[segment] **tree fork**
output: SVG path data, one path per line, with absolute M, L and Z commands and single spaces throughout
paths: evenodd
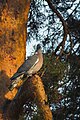
M 20 92 L 19 93 L 16 98 L 16 99 L 13 100 L 8 108 L 7 113 L 7 115 L 9 119 L 10 120 L 14 119 L 17 120 L 19 119 L 19 116 L 22 111 L 21 111 L 23 106 L 26 102 L 30 100 L 31 101 L 35 100 L 34 102 L 36 103 L 41 112 L 39 113 L 43 116 L 43 120 L 52 120 L 52 114 L 48 104 L 45 104 L 48 102 L 46 93 L 45 92 L 43 84 L 41 78 L 37 75 L 36 75 L 32 76 L 33 77 L 27 79 L 25 83 L 23 85 Z

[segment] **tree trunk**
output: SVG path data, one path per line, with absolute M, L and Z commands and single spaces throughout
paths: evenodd
M 25 58 L 26 50 L 26 40 L 27 34 L 26 27 L 26 23 L 28 19 L 28 14 L 30 6 L 30 0 L 0 0 L 0 108 L 4 100 L 4 94 L 7 89 L 7 87 L 9 83 L 9 78 L 15 73 L 18 68 L 23 62 Z M 0 120 L 2 119 L 0 113 Z

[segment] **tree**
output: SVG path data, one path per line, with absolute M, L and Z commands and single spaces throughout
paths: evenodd
M 75 0 L 44 0 L 46 1 L 39 0 L 35 0 L 37 1 L 32 0 L 31 3 L 29 14 L 28 25 L 28 40 L 32 40 L 36 39 L 38 41 L 42 42 L 43 50 L 44 54 L 45 53 L 44 57 L 45 61 L 40 73 L 39 73 L 42 77 L 42 78 L 47 95 L 48 95 L 49 103 L 51 107 L 54 119 L 58 119 L 60 118 L 61 120 L 68 119 L 77 119 L 80 117 L 79 114 L 79 108 L 80 110 L 79 104 L 80 100 L 79 95 L 80 97 L 79 90 L 80 69 L 79 63 L 80 63 L 79 57 L 80 53 L 80 34 L 79 30 L 80 26 L 80 12 L 79 14 L 80 6 L 80 1 L 79 3 Z M 42 112 L 41 111 L 36 105 L 36 100 L 32 102 L 29 100 L 24 104 L 25 114 L 26 117 L 26 113 L 32 119 L 43 119 L 43 116 L 40 116 Z M 19 105 L 22 106 L 27 96 L 25 96 L 25 92 L 23 96 L 18 98 L 16 102 L 14 101 L 10 104 L 9 108 L 14 105 L 14 110 L 17 104 L 19 109 Z M 18 11 L 15 11 L 15 18 L 19 16 Z M 27 83 L 27 81 L 23 88 L 22 86 L 22 91 L 24 91 Z M 3 2 L 4 7 L 5 6 L 6 2 L 6 1 L 2 2 L 1 3 L 1 7 Z M 33 98 L 34 94 L 29 98 L 33 99 L 34 97 Z M 36 108 L 37 108 L 37 110 L 35 114 L 34 111 Z M 13 36 L 14 35 L 14 31 L 12 31 Z M 45 105 L 47 105 L 47 102 L 45 102 Z M 11 5 L 11 9 L 12 7 L 14 5 Z M 19 100 L 21 104 L 19 104 Z M 16 112 L 17 114 L 17 110 L 15 110 Z M 19 8 L 16 7 L 18 10 Z M 10 15 L 12 15 L 11 12 Z M 27 90 L 30 91 L 30 90 L 31 89 Z M 39 110 L 40 114 L 38 112 Z M 14 3 L 17 5 L 15 2 Z M 1 30 L 0 33 L 1 35 Z
M 61 120 L 66 119 L 78 119 L 80 118 L 79 111 L 80 107 L 79 106 L 80 101 L 79 97 L 80 95 L 78 91 L 80 88 L 79 86 L 80 82 L 79 78 L 80 76 L 80 64 L 79 66 L 80 60 L 79 61 L 80 51 L 80 34 L 79 30 L 80 26 L 80 15 L 79 11 L 80 7 L 80 1 L 72 0 L 46 0 L 46 2 L 44 1 L 39 0 L 35 2 L 34 0 L 33 0 L 30 12 L 30 19 L 28 23 L 29 30 L 28 32 L 29 34 L 28 39 L 38 39 L 36 40 L 42 42 L 42 46 L 44 47 L 44 53 L 45 51 L 47 55 L 45 59 L 46 61 L 42 70 L 44 74 L 43 76 L 44 84 L 49 100 L 50 105 L 52 106 L 54 119 L 58 119 L 60 118 Z M 63 76 L 61 79 L 59 72 L 60 72 L 63 71 Z M 58 64 L 58 60 L 62 61 Z M 58 70 L 54 69 L 58 67 Z M 61 66 L 62 63 L 64 67 Z M 60 94 L 59 92 L 60 89 Z M 45 79 L 46 77 L 46 81 Z
M 53 49 L 53 52 L 58 53 L 58 55 L 64 53 L 62 54 L 69 53 L 74 50 L 75 45 L 79 43 L 78 38 L 77 38 L 79 35 L 79 24 L 80 20 L 79 19 L 79 7 L 80 1 L 78 4 L 78 2 L 74 0 L 70 1 L 65 1 L 61 0 L 57 1 L 53 0 L 40 1 L 40 0 L 35 2 L 34 0 L 32 2 L 31 9 L 29 15 L 30 16 L 29 19 L 30 19 L 28 23 L 28 39 L 31 40 L 36 38 L 38 42 L 40 40 L 45 48 L 47 47 L 48 49 L 52 51 Z M 78 51 L 79 49 L 79 44 L 78 46 Z M 74 9 L 71 8 L 74 6 Z M 40 9 L 43 8 L 42 10 Z M 78 24 L 78 29 L 77 27 Z M 41 31 L 42 29 L 42 33 Z
M 28 18 L 28 13 L 30 6 L 30 1 L 28 0 L 27 2 L 26 0 L 22 1 L 14 1 L 10 0 L 6 1 L 7 0 L 1 0 L 0 3 L 0 87 L 1 85 L 0 90 L 0 107 L 4 100 L 4 94 L 6 91 L 9 84 L 9 78 L 15 73 L 17 69 L 23 62 L 25 58 L 26 50 L 25 51 L 26 45 L 26 38 L 27 34 L 26 29 L 26 25 Z
M 24 93 L 21 95 L 21 94 L 22 92 L 19 93 L 21 96 L 20 97 L 18 96 L 16 101 L 16 103 L 14 99 L 12 102 L 8 100 L 5 104 L 4 101 L 4 94 L 7 90 L 9 83 L 9 78 L 15 73 L 18 68 L 23 62 L 25 60 L 26 50 L 26 37 L 27 35 L 26 26 L 28 19 L 28 14 L 30 6 L 30 0 L 26 1 L 27 0 L 21 1 L 15 1 L 7 0 L 9 1 L 3 0 L 5 1 L 0 1 L 0 8 L 1 6 L 0 13 L 0 53 L 1 51 L 0 58 L 0 78 L 1 88 L 0 95 L 1 97 L 0 102 L 0 106 L 3 104 L 4 107 L 3 116 L 2 118 L 2 112 L 0 115 L 0 119 L 11 119 L 9 120 L 16 119 L 14 120 L 19 119 L 20 110 L 21 109 L 24 104 L 24 102 L 28 101 L 28 100 L 30 96 L 27 91 L 27 95 L 25 97 L 23 95 Z M 52 115 L 48 105 L 45 104 L 45 102 L 47 102 L 44 89 L 41 80 L 38 76 L 34 76 L 33 78 L 32 76 L 33 82 L 32 79 L 30 84 L 28 84 L 32 87 L 31 89 L 35 91 L 32 91 L 32 94 L 36 94 L 37 104 L 39 104 L 40 107 L 45 120 L 52 119 Z M 23 101 L 21 97 L 22 95 L 25 98 L 23 99 Z M 38 84 L 39 81 L 39 86 L 35 86 Z M 23 91 L 23 89 L 23 88 L 20 90 Z M 9 105 L 10 106 L 5 106 L 9 104 Z M 30 89 L 29 87 L 29 91 L 31 91 Z M 13 112 L 12 110 L 11 108 L 13 108 Z M 26 88 L 24 89 L 25 91 L 26 89 Z M 42 92 L 40 91 L 41 89 L 42 91 Z M 36 82 L 37 80 L 37 84 Z M 19 102 L 20 100 L 20 104 Z M 7 109 L 5 108 L 7 107 Z M 19 108 L 20 106 L 21 108 Z M 19 109 L 17 109 L 18 107 Z M 42 97 L 43 96 L 45 97 Z M 15 113 L 17 114 L 14 114 Z

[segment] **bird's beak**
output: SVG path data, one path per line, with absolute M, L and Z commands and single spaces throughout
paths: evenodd
M 37 52 L 37 48 L 36 51 L 34 52 Z

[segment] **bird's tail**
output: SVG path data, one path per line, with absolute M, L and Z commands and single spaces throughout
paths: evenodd
M 25 82 L 26 79 L 24 79 L 29 77 L 26 72 L 26 74 L 22 73 L 18 74 L 19 73 L 15 73 L 10 79 L 12 80 L 12 82 L 8 88 L 10 89 L 8 90 L 13 90 L 14 87 L 15 89 L 15 87 L 20 85 L 24 82 Z
M 23 81 L 22 79 L 17 79 L 13 81 L 8 88 L 11 92 L 15 87 L 20 87 L 22 85 Z

